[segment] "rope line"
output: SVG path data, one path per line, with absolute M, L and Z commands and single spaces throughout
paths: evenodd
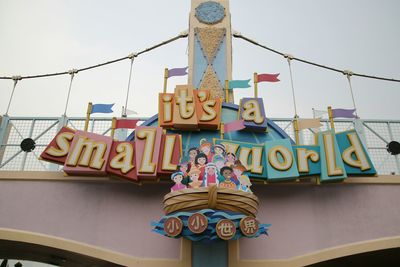
M 296 101 L 295 94 L 295 92 L 293 78 L 291 65 L 291 61 L 293 57 L 290 55 L 285 55 L 285 56 L 287 59 L 290 75 L 291 83 L 292 93 L 294 108 L 295 114 L 295 118 L 297 118 L 298 117 Z
M 21 77 L 19 76 L 13 76 L 11 77 L 14 82 L 13 87 L 10 98 L 8 104 L 5 115 L 8 115 L 8 113 L 12 100 L 15 90 L 16 87 L 19 80 L 21 80 Z
M 233 37 L 241 39 L 253 44 L 257 46 L 282 56 L 286 58 L 287 54 L 281 52 L 261 44 L 251 39 L 244 36 L 241 33 L 237 32 L 233 32 Z M 320 64 L 303 59 L 295 57 L 290 58 L 294 60 L 307 64 L 322 68 L 347 75 L 349 73 L 345 70 L 343 70 Z M 381 80 L 395 82 L 400 82 L 400 79 L 396 79 L 383 77 L 369 75 L 357 73 L 352 72 L 351 75 L 366 78 Z
M 181 38 L 186 38 L 188 35 L 188 31 L 183 31 L 185 32 L 182 32 L 178 35 L 174 37 L 155 45 L 151 47 L 145 49 L 135 54 L 134 53 L 135 57 L 160 47 L 177 40 Z M 76 73 L 96 68 L 115 63 L 128 59 L 131 59 L 132 54 L 128 54 L 130 55 L 113 60 L 98 64 L 86 67 L 79 69 L 76 70 Z M 65 72 L 60 72 L 44 74 L 35 75 L 23 76 L 22 77 L 18 76 L 19 80 L 26 79 L 39 78 L 64 75 L 71 73 L 68 71 L 63 71 Z M 13 80 L 14 76 L 0 76 L 0 79 L 6 79 Z
M 123 112 L 122 116 L 125 117 L 127 116 L 127 112 L 126 114 L 128 102 L 129 96 L 130 87 L 132 74 L 132 70 L 134 61 L 135 55 L 132 55 L 131 59 L 129 75 L 127 90 L 125 105 L 124 109 L 123 107 Z

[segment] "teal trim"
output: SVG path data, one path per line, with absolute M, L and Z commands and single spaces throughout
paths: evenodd
M 198 242 L 192 242 L 192 267 L 228 267 L 228 241 L 221 241 L 219 242 L 208 243 Z

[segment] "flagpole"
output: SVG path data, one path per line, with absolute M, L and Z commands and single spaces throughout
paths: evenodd
M 254 83 L 254 97 L 257 98 L 258 96 L 258 76 L 256 72 L 255 72 L 253 77 Z
M 228 103 L 229 99 L 229 91 L 228 93 L 229 85 L 229 80 L 225 80 L 225 102 Z
M 116 117 L 113 117 L 112 121 L 111 130 L 111 138 L 114 139 L 116 124 Z
M 330 106 L 328 106 L 328 113 L 331 129 L 331 130 L 335 131 L 334 120 L 333 116 L 332 107 Z
M 88 131 L 88 127 L 90 118 L 90 115 L 92 111 L 92 102 L 89 102 L 88 105 L 86 118 L 85 122 L 84 131 L 86 132 Z
M 163 93 L 166 93 L 167 92 L 167 88 L 168 72 L 168 68 L 165 68 L 164 71 L 164 82 Z
M 224 123 L 221 122 L 220 127 L 220 139 L 224 139 Z
M 295 141 L 297 145 L 300 145 L 299 127 L 298 122 L 298 118 L 296 115 L 293 121 L 294 128 L 295 134 Z

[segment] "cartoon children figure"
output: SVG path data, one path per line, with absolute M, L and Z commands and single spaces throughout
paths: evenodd
M 213 156 L 213 154 L 211 150 L 212 146 L 213 145 L 204 138 L 200 140 L 200 151 L 206 155 L 207 156 L 207 160 L 208 162 L 212 162 Z
M 234 176 L 237 178 L 240 184 L 239 189 L 240 190 L 247 192 L 251 192 L 250 187 L 252 185 L 250 181 L 248 176 L 243 174 L 243 172 L 247 171 L 246 167 L 242 165 L 242 163 L 238 160 L 234 163 L 236 164 L 232 167 Z
M 216 166 L 218 171 L 220 171 L 223 166 L 224 168 L 225 164 L 225 158 L 220 155 L 215 154 L 213 158 L 213 162 Z M 222 173 L 221 174 L 222 176 Z
M 188 169 L 189 171 L 194 164 L 195 166 L 195 159 L 196 157 L 199 153 L 199 151 L 197 147 L 193 147 L 189 149 L 188 153 L 189 155 Z
M 203 181 L 199 181 L 200 172 L 201 171 L 194 166 L 193 166 L 189 172 L 190 173 L 188 173 L 191 180 L 191 182 L 189 182 L 189 187 L 192 188 L 199 188 L 201 186 L 202 182 Z
M 203 180 L 203 176 L 204 178 L 206 164 L 208 163 L 207 157 L 204 153 L 200 153 L 196 156 L 195 161 L 195 166 L 199 169 L 201 173 L 200 174 L 200 180 Z
M 179 166 L 179 171 L 181 171 L 182 172 L 184 177 L 187 177 L 188 175 L 188 163 L 184 162 L 182 163 L 180 163 Z
M 175 182 L 175 184 L 172 188 L 171 186 L 171 192 L 187 188 L 186 185 L 182 184 L 182 181 L 184 177 L 182 172 L 176 172 L 171 175 L 171 180 Z
M 212 185 L 216 184 L 218 187 L 219 181 L 220 183 L 219 179 L 217 169 L 214 163 L 207 163 L 206 167 L 205 168 L 205 173 L 202 186 L 206 187 Z
M 218 144 L 214 145 L 214 156 L 213 161 L 216 156 L 219 156 L 225 158 L 226 152 L 225 146 L 222 144 Z
M 252 193 L 251 189 L 250 188 L 252 184 L 250 181 L 249 177 L 246 175 L 242 175 L 240 179 L 240 185 L 239 189 L 242 191 Z
M 231 180 L 233 173 L 233 171 L 231 167 L 225 166 L 221 168 L 220 172 L 223 176 L 225 179 L 223 182 L 219 183 L 219 187 L 224 188 L 232 189 L 236 189 L 239 187 Z
M 226 161 L 225 166 L 232 167 L 235 163 L 236 159 L 236 155 L 234 153 L 230 152 L 229 151 L 226 155 Z

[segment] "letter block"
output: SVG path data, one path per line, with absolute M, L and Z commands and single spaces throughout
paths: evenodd
M 210 90 L 194 90 L 195 103 L 199 128 L 202 129 L 215 130 L 219 129 L 221 118 L 222 104 L 221 100 L 218 96 L 214 99 L 210 99 Z
M 298 146 L 293 146 L 293 150 L 295 158 L 297 161 L 297 166 L 300 176 L 319 175 L 321 172 L 320 151 L 320 147 L 315 145 L 296 145 Z
M 112 144 L 112 138 L 105 136 L 83 131 L 76 131 L 75 135 L 72 141 L 71 148 L 64 165 L 64 172 L 70 175 L 106 175 L 106 167 Z
M 173 93 L 160 93 L 159 96 L 159 112 L 158 117 L 159 125 L 160 127 L 168 129 L 173 127 L 173 111 L 175 102 L 175 98 Z
M 277 181 L 292 180 L 299 176 L 296 161 L 294 157 L 291 143 L 289 139 L 280 139 L 277 140 L 265 142 L 265 149 L 267 156 L 267 165 L 268 181 Z
M 347 176 L 342 159 L 337 141 L 335 135 L 335 133 L 331 130 L 326 131 L 318 133 L 318 143 L 320 147 L 321 172 L 321 182 L 337 181 L 341 181 L 347 177 Z
M 50 162 L 63 165 L 65 163 L 75 132 L 76 131 L 65 126 L 61 128 L 61 129 L 45 149 L 40 156 L 41 159 Z
M 162 135 L 162 127 L 138 126 L 135 131 L 135 138 L 136 168 L 137 176 L 141 179 L 156 179 L 157 173 L 157 165 L 159 157 Z
M 360 175 L 374 175 L 377 173 L 370 158 L 357 133 L 354 129 L 345 132 L 337 133 L 336 137 L 342 157 L 344 164 L 345 169 L 347 174 Z
M 114 175 L 133 181 L 137 182 L 138 180 L 136 169 L 135 154 L 135 142 L 129 141 L 113 141 L 110 153 L 106 171 L 110 174 Z
M 244 119 L 244 125 L 246 130 L 261 132 L 267 131 L 267 119 L 266 119 L 264 106 L 262 98 L 243 98 L 240 100 L 239 111 L 239 119 Z
M 173 111 L 173 126 L 175 129 L 190 130 L 194 130 L 198 129 L 198 123 L 196 111 L 193 91 L 193 87 L 186 85 L 177 85 L 175 89 L 175 103 Z
M 164 134 L 162 137 L 158 163 L 157 170 L 158 175 L 167 175 L 171 174 L 177 170 L 177 167 L 182 156 L 182 139 L 180 134 Z

